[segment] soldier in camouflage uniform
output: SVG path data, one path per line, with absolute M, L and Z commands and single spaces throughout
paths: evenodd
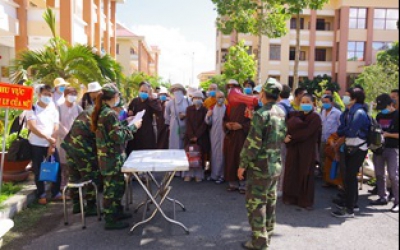
M 117 88 L 112 84 L 105 84 L 102 89 L 102 93 L 97 97 L 96 106 L 92 116 L 92 131 L 94 131 L 96 136 L 96 141 L 97 153 L 100 171 L 103 178 L 104 185 L 103 200 L 103 205 L 106 224 L 104 229 L 120 229 L 129 227 L 128 223 L 121 222 L 120 220 L 132 217 L 132 214 L 123 214 L 123 208 L 121 204 L 122 197 L 124 193 L 124 176 L 120 169 L 126 159 L 125 148 L 126 142 L 133 139 L 133 135 L 142 124 L 138 123 L 133 126 L 127 126 L 127 121 L 120 122 L 117 114 L 112 108 L 118 106 L 120 101 L 120 94 Z
M 98 166 L 97 157 L 95 135 L 91 130 L 91 115 L 93 111 L 93 107 L 90 107 L 79 115 L 75 120 L 69 132 L 62 143 L 61 146 L 66 152 L 67 165 L 69 169 L 69 182 L 75 182 L 91 180 L 99 187 L 100 185 L 100 174 Z M 89 185 L 86 190 L 86 194 L 87 208 L 85 212 L 87 216 L 97 216 L 95 191 L 92 185 Z M 71 189 L 71 196 L 73 203 L 73 213 L 80 213 L 79 196 L 77 189 Z
M 261 100 L 264 106 L 255 112 L 251 123 L 251 127 L 241 153 L 241 160 L 238 172 L 238 178 L 243 179 L 244 172 L 247 171 L 246 207 L 247 207 L 249 223 L 252 229 L 252 240 L 242 244 L 245 249 L 267 249 L 270 243 L 270 237 L 273 231 L 275 223 L 276 187 L 281 171 L 281 165 L 280 152 L 281 144 L 285 137 L 286 132 L 285 119 L 285 112 L 275 103 L 283 86 L 274 79 L 269 78 L 263 87 Z

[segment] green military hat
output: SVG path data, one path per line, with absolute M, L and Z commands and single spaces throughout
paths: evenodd
M 279 95 L 282 90 L 282 85 L 274 78 L 268 78 L 266 82 L 264 84 L 262 88 L 263 91 L 267 93 L 278 95 Z
M 120 93 L 117 87 L 112 83 L 108 83 L 108 84 L 103 85 L 102 90 L 103 94 L 108 97 L 113 97 L 116 95 L 114 94 Z

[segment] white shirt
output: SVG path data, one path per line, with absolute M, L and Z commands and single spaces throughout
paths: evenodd
M 65 102 L 65 100 L 64 93 L 59 94 L 56 90 L 53 95 L 53 101 L 54 101 L 56 106 L 59 106 Z
M 327 115 L 327 110 L 323 109 L 323 110 L 321 114 L 322 126 L 322 142 L 326 142 L 327 140 L 330 136 L 331 135 L 336 132 L 340 124 L 340 119 L 341 111 L 334 107 L 333 106 L 331 110 Z
M 52 135 L 55 127 L 55 125 L 59 124 L 59 114 L 53 102 L 51 102 L 45 109 L 36 104 L 35 106 L 35 111 L 32 110 L 27 112 L 27 121 L 34 120 L 36 121 L 36 127 L 40 132 L 49 137 Z M 49 147 L 49 142 L 45 139 L 38 136 L 31 132 L 28 139 L 31 144 L 35 146 L 45 147 Z

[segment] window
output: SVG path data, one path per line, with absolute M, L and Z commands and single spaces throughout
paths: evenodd
M 366 24 L 367 10 L 366 8 L 350 8 L 350 12 L 349 27 L 351 29 L 364 29 L 366 28 Z
M 293 88 L 294 78 L 293 76 L 289 76 L 288 81 L 289 87 L 292 88 Z
M 399 15 L 398 10 L 394 9 L 375 9 L 374 12 L 374 29 L 381 29 L 385 30 L 390 29 L 397 29 L 397 21 L 399 17 Z
M 291 18 L 290 23 L 290 29 L 296 29 L 296 24 L 297 18 Z M 304 18 L 300 18 L 300 29 L 304 29 Z
M 117 42 L 116 47 L 116 54 L 119 55 L 119 44 Z
M 348 43 L 347 60 L 350 61 L 363 61 L 364 59 L 365 42 L 363 42 L 349 41 Z
M 130 54 L 133 55 L 135 54 L 135 52 L 134 48 L 130 48 Z
M 291 47 L 290 50 L 289 55 L 289 59 L 290 61 L 294 61 L 295 59 L 295 48 Z M 300 51 L 300 61 L 304 61 L 306 60 L 305 51 Z
M 325 22 L 325 19 L 317 19 L 316 24 L 316 30 L 330 30 L 330 24 Z
M 252 46 L 248 46 L 248 50 L 247 51 L 248 55 L 252 55 L 253 54 L 253 50 Z
M 326 61 L 326 49 L 316 49 L 315 52 L 315 61 Z
M 392 47 L 392 43 L 390 42 L 373 42 L 372 46 L 374 50 L 377 50 L 378 51 L 390 49 Z
M 279 60 L 277 61 L 281 60 L 281 46 L 279 45 L 270 45 L 269 59 L 272 60 Z
M 222 49 L 221 51 L 221 55 L 222 59 L 221 57 L 221 62 L 224 63 L 226 62 L 228 53 L 228 49 Z

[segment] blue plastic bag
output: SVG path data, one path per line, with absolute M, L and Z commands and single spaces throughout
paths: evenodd
M 48 162 L 46 158 L 41 164 L 40 167 L 39 181 L 56 182 L 57 182 L 58 173 L 59 169 L 59 163 L 57 162 L 55 162 L 54 156 L 51 156 L 49 161 Z
M 338 176 L 338 174 L 339 162 L 334 160 L 335 161 L 332 161 L 330 172 L 330 179 L 333 180 L 337 178 Z

